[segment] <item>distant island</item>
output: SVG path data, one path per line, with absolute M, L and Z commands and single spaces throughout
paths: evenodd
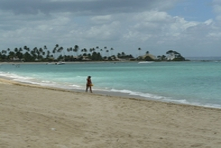
M 98 46 L 94 48 L 86 49 L 87 48 L 80 49 L 78 45 L 65 49 L 57 44 L 56 44 L 54 48 L 50 50 L 48 49 L 46 45 L 42 48 L 43 47 L 39 48 L 36 47 L 32 49 L 26 46 L 18 48 L 14 48 L 14 51 L 9 48 L 0 52 L 0 61 L 3 62 L 54 62 L 63 61 L 67 62 L 82 61 L 184 61 L 186 60 L 181 54 L 176 51 L 170 50 L 166 52 L 166 55 L 155 56 L 151 54 L 150 54 L 148 50 L 145 55 L 139 55 L 138 57 L 134 57 L 130 54 L 127 54 L 124 52 L 119 53 L 116 55 L 113 54 L 114 49 L 113 48 L 107 49 L 107 47 L 101 48 Z M 138 48 L 139 53 L 141 49 L 142 48 Z

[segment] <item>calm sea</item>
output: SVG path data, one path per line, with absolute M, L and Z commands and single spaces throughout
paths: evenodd
M 190 61 L 188 62 L 155 62 L 149 63 L 127 62 L 82 63 L 67 63 L 63 65 L 46 65 L 45 63 L 33 64 L 22 64 L 18 65 L 14 64 L 8 64 L 4 63 L 0 65 L 0 76 L 9 78 L 17 81 L 47 86 L 57 87 L 72 90 L 77 90 L 81 91 L 85 89 L 86 79 L 88 75 L 92 76 L 93 87 L 94 93 L 98 92 L 127 95 L 133 97 L 179 103 L 189 104 L 212 107 L 221 108 L 221 61 Z

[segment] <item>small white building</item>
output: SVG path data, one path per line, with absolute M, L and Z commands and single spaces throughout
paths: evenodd
M 166 58 L 168 60 L 172 60 L 176 58 L 176 55 L 173 53 L 169 53 Z

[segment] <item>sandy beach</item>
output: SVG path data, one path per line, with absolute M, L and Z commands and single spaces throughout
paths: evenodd
M 156 101 L 148 101 L 130 98 L 95 94 L 80 92 L 74 92 L 58 89 L 35 86 L 13 82 L 9 80 L 0 79 L 0 148 L 23 148 L 27 147 L 34 148 L 196 148 L 221 148 L 221 110 L 217 109 L 186 105 L 160 102 Z

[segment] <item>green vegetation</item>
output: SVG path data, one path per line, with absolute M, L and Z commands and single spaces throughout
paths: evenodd
M 95 48 L 85 49 L 87 48 L 80 49 L 78 45 L 65 49 L 57 44 L 56 44 L 54 48 L 51 50 L 48 49 L 46 45 L 42 48 L 43 47 L 39 48 L 35 47 L 31 50 L 29 47 L 25 46 L 22 48 L 14 48 L 14 51 L 9 48 L 6 50 L 2 50 L 0 53 L 0 61 L 3 62 L 17 61 L 30 62 L 47 62 L 68 61 L 117 61 L 121 60 L 136 61 L 183 61 L 186 59 L 180 55 L 182 54 L 172 50 L 167 51 L 167 56 L 164 55 L 156 57 L 152 55 L 151 55 L 148 50 L 144 56 L 140 56 L 140 54 L 141 48 L 138 48 L 139 54 L 139 56 L 135 58 L 130 54 L 129 55 L 124 52 L 119 53 L 116 55 L 113 54 L 114 49 L 113 48 L 107 49 L 107 47 L 104 47 L 103 49 L 98 46 Z
M 162 56 L 158 56 L 158 60 L 161 61 L 185 61 L 186 59 L 179 53 L 176 51 L 170 50 L 166 52 L 167 56 L 163 55 Z

